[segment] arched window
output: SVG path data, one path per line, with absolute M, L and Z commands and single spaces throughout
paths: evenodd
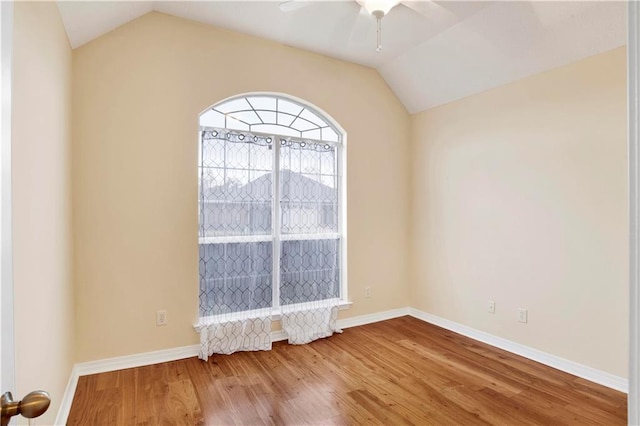
M 303 102 L 279 95 L 251 94 L 236 97 L 220 102 L 200 115 L 199 189 L 200 317 L 206 317 L 258 310 L 270 310 L 276 314 L 280 308 L 326 301 L 341 301 L 347 298 L 343 263 L 346 249 L 344 234 L 343 146 L 344 134 L 330 118 Z

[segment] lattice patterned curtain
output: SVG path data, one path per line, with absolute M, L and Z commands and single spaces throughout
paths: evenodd
M 221 131 L 201 131 L 200 170 L 200 219 L 199 243 L 200 261 L 200 323 L 197 328 L 201 336 L 201 347 L 200 358 L 205 359 L 213 353 L 229 354 L 241 350 L 267 350 L 271 348 L 271 315 L 273 286 L 272 189 L 273 168 L 272 153 L 273 140 L 269 138 L 229 133 Z
M 282 327 L 289 335 L 289 343 L 302 344 L 330 335 L 339 330 L 336 325 L 340 292 L 340 271 L 339 196 L 339 175 L 337 171 L 337 147 L 329 144 L 313 144 L 298 140 L 282 139 L 280 146 L 280 205 L 281 209 L 280 264 L 280 303 L 282 307 Z
M 251 107 L 251 111 L 243 110 L 237 113 L 212 109 L 207 120 L 224 120 L 225 128 L 201 127 L 200 172 L 200 321 L 196 328 L 201 334 L 201 358 L 205 359 L 213 353 L 230 353 L 241 350 L 265 350 L 271 347 L 271 320 L 274 315 L 281 316 L 283 329 L 289 334 L 289 343 L 300 344 L 331 335 L 338 330 L 336 323 L 341 292 L 341 250 L 339 141 L 335 132 L 325 123 L 315 124 L 319 118 L 302 107 L 283 101 L 279 103 L 272 99 L 248 98 L 229 102 L 240 109 Z M 277 122 L 290 115 L 288 130 L 322 137 L 323 133 L 336 140 L 323 142 L 301 137 L 271 135 L 243 130 L 251 114 L 266 119 L 254 124 L 270 130 L 282 129 L 266 123 L 267 111 L 275 117 L 275 112 L 253 109 L 255 105 L 273 100 L 275 108 L 289 106 L 289 111 L 278 110 Z M 304 120 L 310 130 L 299 131 L 292 128 Z

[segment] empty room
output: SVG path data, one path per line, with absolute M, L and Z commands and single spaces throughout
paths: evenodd
M 2 1 L 1 27 L 0 278 L 2 424 L 66 425 L 400 425 L 621 425 L 638 423 L 638 196 L 638 26 L 640 5 L 621 1 L 504 1 L 285 0 L 277 1 Z

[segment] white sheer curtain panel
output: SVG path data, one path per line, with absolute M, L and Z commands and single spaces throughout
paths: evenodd
M 205 360 L 214 353 L 228 354 L 238 351 L 271 349 L 271 328 L 273 249 L 271 217 L 272 207 L 272 140 L 268 138 L 218 131 L 202 131 L 201 136 L 200 163 L 200 236 L 200 321 L 196 329 L 200 332 L 201 342 L 200 358 Z
M 336 325 L 340 295 L 340 265 L 339 200 L 339 179 L 337 159 L 337 147 L 330 144 L 309 143 L 305 141 L 288 139 L 281 141 L 279 152 L 280 161 L 279 186 L 281 214 L 280 275 L 280 303 L 282 307 L 282 327 L 288 335 L 288 341 L 292 344 L 304 344 L 342 331 Z
M 272 348 L 271 337 L 271 316 L 270 313 L 261 317 L 216 322 L 206 325 L 204 324 L 196 327 L 200 334 L 201 349 L 199 353 L 199 358 L 207 362 L 209 356 L 213 354 L 231 354 L 238 351 L 246 351 L 269 350 Z

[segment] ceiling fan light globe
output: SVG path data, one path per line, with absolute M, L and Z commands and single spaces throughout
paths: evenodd
M 382 12 L 384 16 L 395 6 L 399 4 L 400 0 L 363 0 L 362 3 L 366 11 L 371 15 L 378 11 Z

